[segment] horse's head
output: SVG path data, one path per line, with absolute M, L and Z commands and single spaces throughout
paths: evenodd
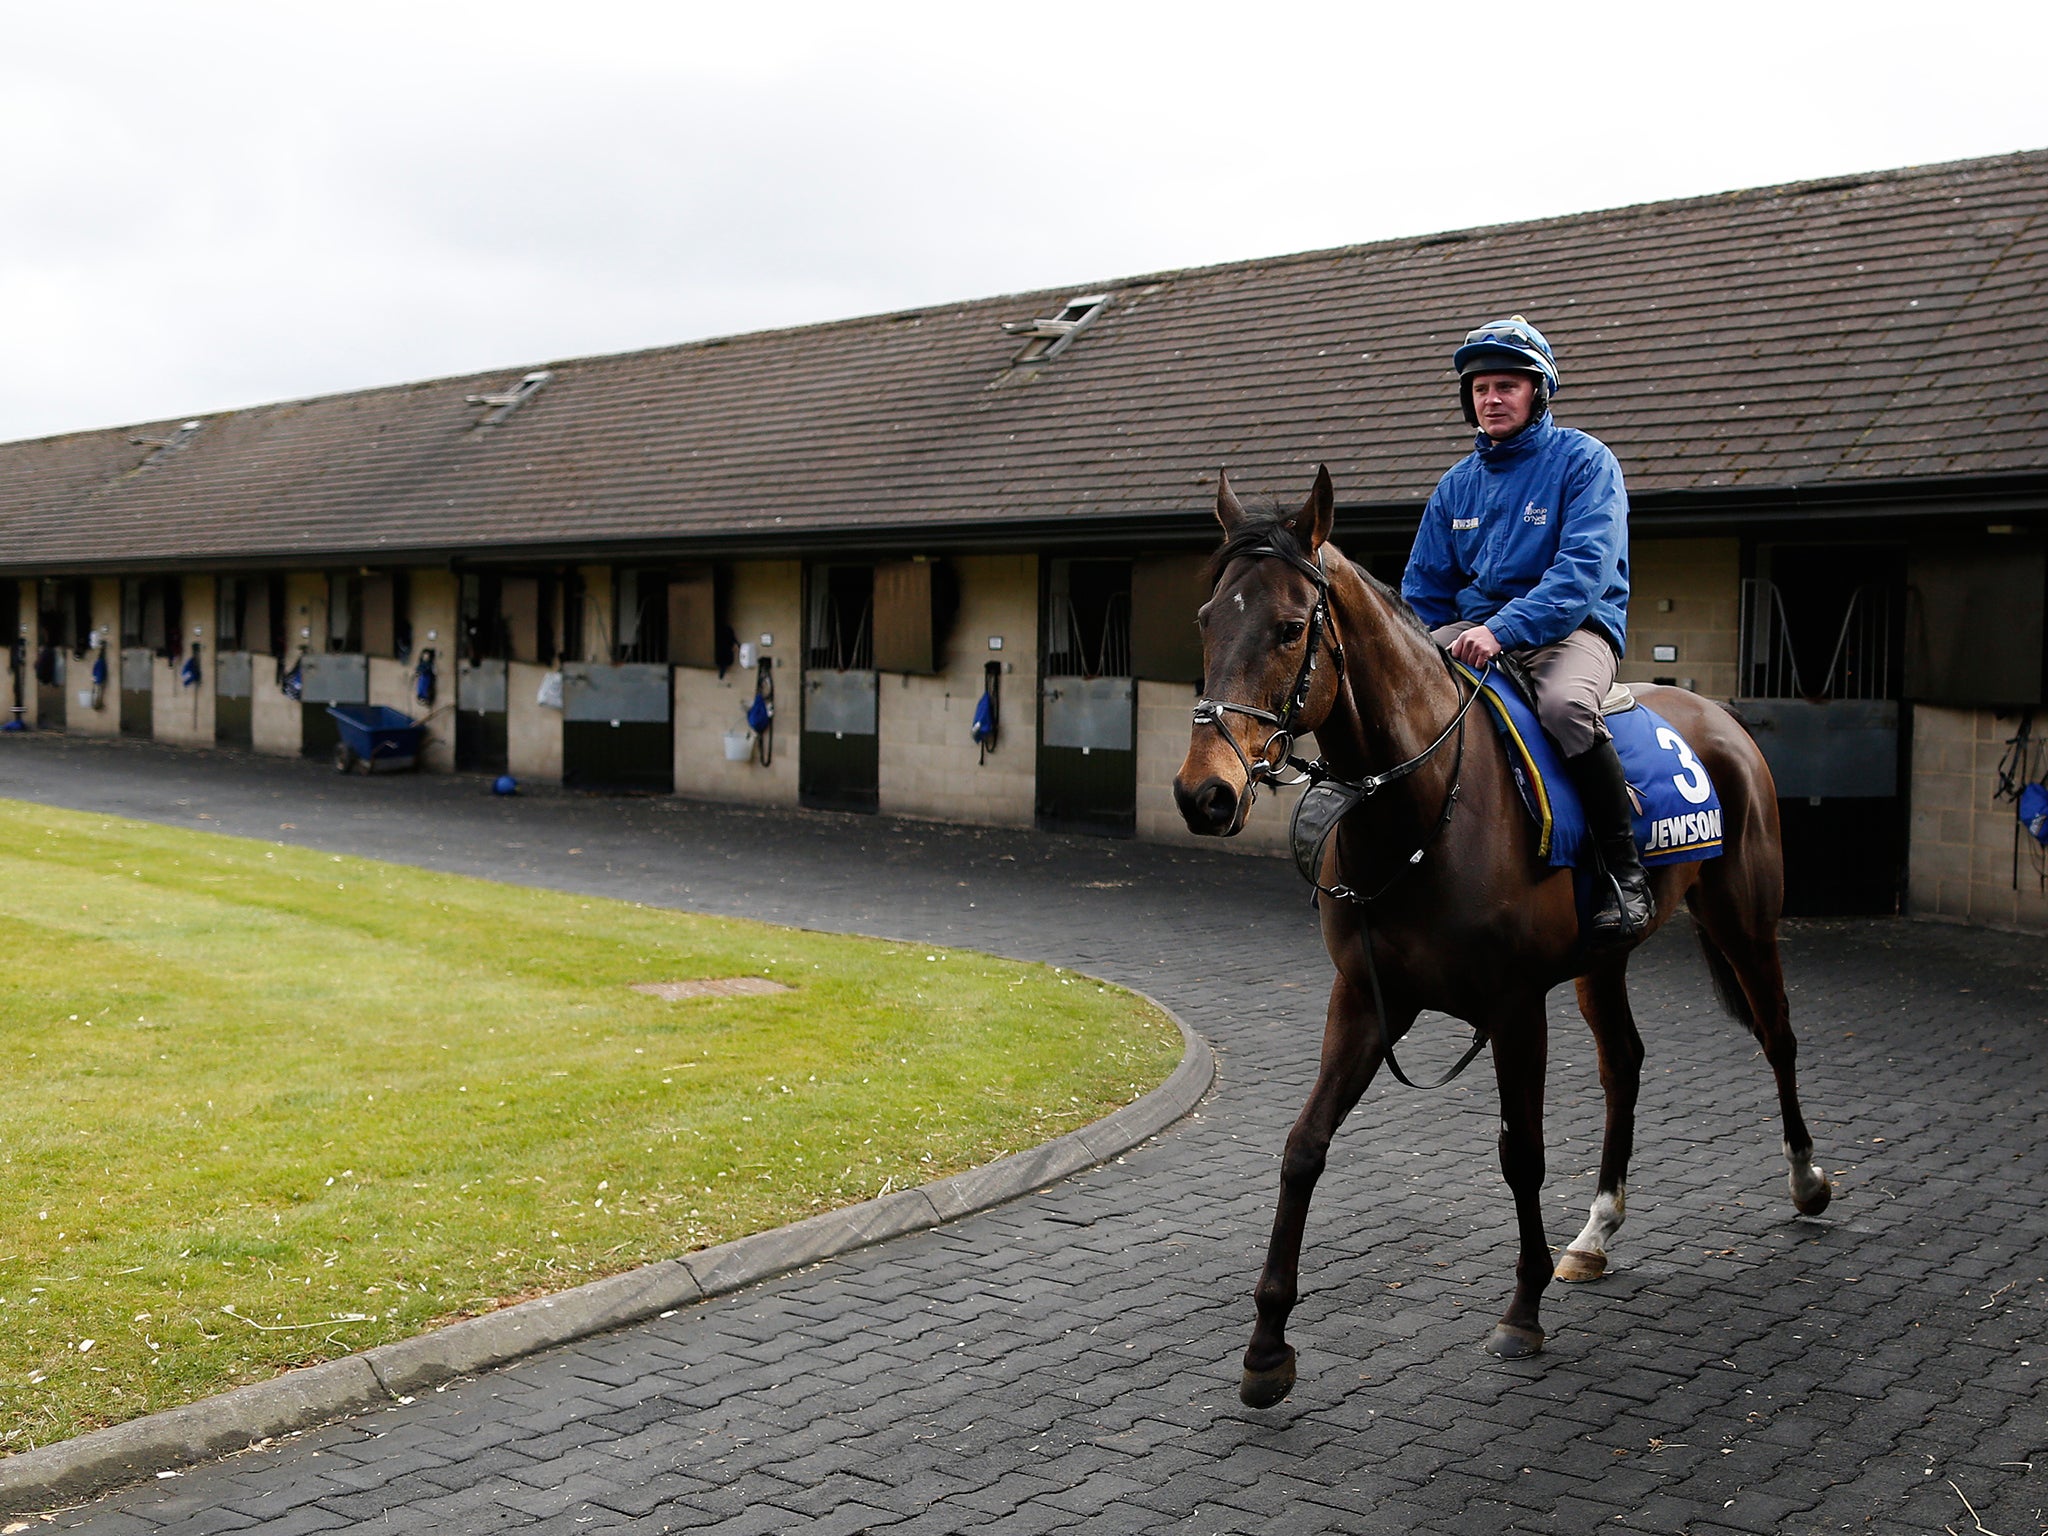
M 1220 473 L 1217 516 L 1226 537 L 1212 563 L 1213 594 L 1197 615 L 1203 641 L 1203 681 L 1187 756 L 1174 780 L 1175 799 L 1190 830 L 1202 835 L 1232 835 L 1242 828 L 1257 782 L 1272 779 L 1283 766 L 1294 736 L 1313 729 L 1327 717 L 1339 686 L 1339 650 L 1329 628 L 1328 584 L 1320 559 L 1334 520 L 1334 492 L 1327 468 L 1319 468 L 1313 488 L 1301 508 L 1290 516 L 1249 514 Z

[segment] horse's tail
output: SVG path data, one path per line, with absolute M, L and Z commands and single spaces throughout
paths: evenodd
M 1708 968 L 1715 993 L 1725 1010 L 1754 1034 L 1757 1028 L 1756 1019 L 1732 963 L 1726 953 L 1695 914 L 1692 926 Z

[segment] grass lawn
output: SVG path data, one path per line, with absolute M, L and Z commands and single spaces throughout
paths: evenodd
M 12 1452 L 594 1278 L 954 1172 L 1085 1124 L 1161 1082 L 1181 1053 L 1177 1031 L 1137 997 L 1053 970 L 966 952 L 821 935 L 496 884 L 324 853 L 0 800 L 0 1040 L 9 1073 L 0 1149 L 0 1442 Z M 793 989 L 777 995 L 662 1001 L 632 983 L 770 976 Z

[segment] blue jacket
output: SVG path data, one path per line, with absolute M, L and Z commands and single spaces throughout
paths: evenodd
M 1619 655 L 1625 648 L 1628 591 L 1627 500 L 1620 465 L 1606 446 L 1584 432 L 1557 426 L 1548 413 L 1499 444 L 1481 433 L 1475 451 L 1445 473 L 1426 506 L 1402 582 L 1402 594 L 1431 628 L 1459 620 L 1486 624 L 1506 649 L 1523 651 L 1556 642 L 1586 623 L 1606 635 Z

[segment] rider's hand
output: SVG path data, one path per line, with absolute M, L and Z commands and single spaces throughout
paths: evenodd
M 1475 668 L 1483 667 L 1497 656 L 1503 647 L 1488 627 L 1481 625 L 1464 631 L 1454 639 L 1448 649 L 1452 657 Z

